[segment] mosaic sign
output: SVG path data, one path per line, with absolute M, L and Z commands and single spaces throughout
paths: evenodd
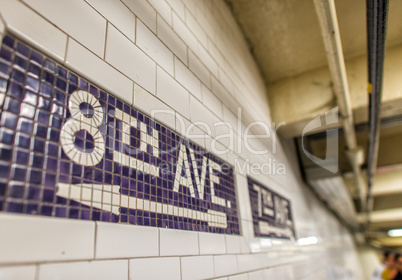
M 284 198 L 275 192 L 269 189 L 265 186 L 255 181 L 248 177 L 248 181 L 249 193 L 252 210 L 254 233 L 256 237 L 270 237 L 291 239 L 295 239 L 295 233 L 292 214 L 291 212 L 290 201 Z
M 16 39 L 6 36 L 3 40 L 0 53 L 0 209 L 4 212 L 9 212 L 88 220 L 93 220 L 168 228 L 232 234 L 239 234 L 239 225 L 233 173 L 232 167 L 181 136 L 104 91 Z

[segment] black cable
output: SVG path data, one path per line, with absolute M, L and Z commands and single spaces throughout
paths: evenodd
M 369 104 L 369 131 L 368 160 L 367 179 L 368 185 L 366 214 L 369 216 L 373 206 L 372 191 L 373 178 L 377 164 L 379 142 L 380 124 L 380 114 L 382 94 L 383 71 L 384 65 L 386 32 L 388 8 L 388 0 L 367 0 L 367 34 L 368 56 L 368 82 Z M 367 228 L 368 228 L 370 222 L 368 219 Z

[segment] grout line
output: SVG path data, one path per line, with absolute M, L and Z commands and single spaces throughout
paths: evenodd
M 162 41 L 159 37 L 158 34 L 159 36 L 159 29 L 158 31 L 159 27 L 158 29 L 158 23 L 160 19 L 158 18 L 162 18 L 158 13 L 157 11 L 156 18 L 156 22 L 155 33 L 154 33 L 156 37 L 160 39 L 161 43 Z
M 67 57 L 69 45 L 70 40 L 70 36 L 67 35 L 66 46 L 64 58 L 63 63 L 64 64 L 66 65 L 67 63 Z
M 216 276 L 215 265 L 215 257 L 217 256 L 212 256 L 213 271 L 213 272 L 214 277 L 218 277 Z
M 138 38 L 137 39 L 138 31 L 138 21 L 140 20 L 139 17 L 138 18 L 135 14 L 135 29 L 134 40 L 134 44 L 139 48 L 137 44 Z M 142 49 L 140 50 L 145 54 L 146 54 Z M 144 25 L 148 28 L 145 24 L 144 22 Z M 150 29 L 152 33 L 152 31 L 150 28 L 149 31 Z
M 160 250 L 161 252 L 161 235 L 160 228 L 158 228 L 158 254 L 159 258 L 161 255 Z
M 130 280 L 130 259 L 127 259 L 128 265 L 128 280 Z
M 118 30 L 120 31 L 120 29 L 112 23 L 99 11 L 90 3 L 89 4 L 88 0 L 84 0 L 87 4 L 99 14 L 106 22 L 108 25 L 108 23 L 114 27 Z M 127 35 L 123 33 L 123 31 L 120 32 L 125 36 L 125 37 L 131 41 L 133 40 L 127 36 Z M 135 18 L 134 19 L 134 25 L 135 23 Z M 129 12 L 131 12 L 132 13 L 130 9 Z M 134 31 L 135 33 L 135 29 L 134 27 Z M 135 17 L 135 15 L 133 16 Z M 135 44 L 135 41 L 134 42 Z
M 200 241 L 199 232 L 197 232 L 197 236 L 198 250 L 198 254 L 201 255 Z
M 106 61 L 106 51 L 108 39 L 109 22 L 110 21 L 106 21 L 105 39 L 104 47 L 104 51 L 103 60 Z
M 176 70 L 177 64 L 176 66 L 177 62 L 176 64 L 176 58 L 175 60 L 176 56 L 174 54 L 173 57 L 173 78 L 178 82 L 176 78 Z M 180 81 L 179 83 L 181 84 Z M 183 85 L 182 86 L 185 88 Z
M 180 255 L 179 259 L 179 263 L 180 273 L 180 279 L 183 279 L 182 274 L 182 258 Z
M 135 94 L 136 83 L 134 82 L 133 81 L 132 92 L 132 99 L 131 106 L 135 106 L 136 103 Z
M 97 241 L 98 229 L 98 225 L 96 221 L 94 222 L 95 224 L 94 241 L 94 252 L 93 259 L 96 259 L 96 253 Z
M 35 280 L 39 280 L 39 275 L 40 265 L 38 264 L 36 265 L 35 266 L 35 273 L 34 278 Z

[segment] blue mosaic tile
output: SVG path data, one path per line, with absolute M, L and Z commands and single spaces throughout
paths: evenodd
M 31 53 L 30 60 L 34 63 L 35 63 L 40 66 L 42 66 L 43 62 L 43 56 L 37 52 L 32 50 Z
M 10 66 L 2 62 L 0 62 L 0 76 L 5 78 L 9 78 Z M 3 90 L 2 90 L 3 92 L 5 91 Z
M 45 83 L 42 83 L 40 89 L 40 94 L 45 97 L 47 98 L 51 98 L 52 96 L 52 87 Z
M 0 111 L 0 209 L 6 212 L 108 222 L 229 234 L 239 234 L 239 223 L 233 169 L 226 163 L 127 104 L 26 45 L 10 36 L 5 36 L 0 51 L 0 92 L 5 92 Z M 125 123 L 130 117 L 136 119 L 131 123 Z M 190 183 L 180 184 L 185 178 Z M 185 164 L 190 165 L 190 170 L 186 171 Z
M 14 48 L 15 41 L 14 38 L 13 38 L 10 36 L 5 36 L 3 39 L 3 45 L 7 46 L 11 48 Z M 20 48 L 17 48 L 17 52 L 19 49 Z
M 14 59 L 14 67 L 16 67 L 20 69 L 18 70 L 25 71 L 25 68 L 26 70 L 28 64 L 26 59 L 25 59 L 18 55 L 16 55 Z
M 20 54 L 26 58 L 30 57 L 29 56 L 30 50 L 30 48 L 22 43 L 19 42 L 17 43 L 16 52 Z M 9 46 L 12 48 L 13 48 L 13 46 Z
M 54 75 L 51 73 L 47 71 L 43 71 L 42 76 L 42 77 L 41 81 L 47 83 L 51 85 L 53 85 L 54 79 Z
M 10 49 L 3 46 L 2 48 L 1 46 L 0 53 L 0 59 L 1 59 L 7 62 L 11 61 L 13 56 L 13 52 Z
M 26 134 L 31 134 L 33 129 L 33 122 L 28 120 L 24 118 L 20 118 L 18 122 L 17 129 L 17 130 L 25 133 Z
M 11 75 L 11 79 L 15 82 L 19 84 L 24 84 L 25 82 L 25 73 L 19 70 L 15 69 L 13 69 Z
M 293 218 L 290 201 L 262 184 L 248 177 L 248 186 L 253 220 L 254 234 L 258 237 L 270 237 L 288 239 L 294 240 L 296 238 L 295 233 L 294 219 Z
M 56 63 L 52 61 L 51 60 L 46 58 L 43 66 L 44 68 L 45 69 L 52 73 L 55 73 L 56 69 Z

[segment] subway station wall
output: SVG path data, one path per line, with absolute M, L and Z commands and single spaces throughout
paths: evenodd
M 301 179 L 292 142 L 277 139 L 274 132 L 276 125 L 271 123 L 268 104 L 262 79 L 238 27 L 227 6 L 221 0 L 62 0 L 0 0 L 1 21 L 0 86 L 0 279 L 319 279 L 363 279 L 352 236 L 339 222 L 308 190 Z M 266 133 L 265 139 L 249 136 Z

